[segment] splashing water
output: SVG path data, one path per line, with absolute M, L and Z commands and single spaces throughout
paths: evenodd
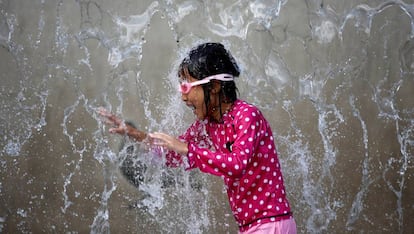
M 146 146 L 110 134 L 95 112 L 98 107 L 104 106 L 146 131 L 164 131 L 179 136 L 194 119 L 175 89 L 177 83 L 176 68 L 190 48 L 201 42 L 219 41 L 232 51 L 242 70 L 242 75 L 236 81 L 242 98 L 260 107 L 274 130 L 288 195 L 300 233 L 338 233 L 347 232 L 370 233 L 408 233 L 414 230 L 410 217 L 414 215 L 413 197 L 414 105 L 412 95 L 414 88 L 414 4 L 403 0 L 375 1 L 295 1 L 291 0 L 219 1 L 209 2 L 191 1 L 115 1 L 111 2 L 77 1 L 43 1 L 2 0 L 0 4 L 0 54 L 1 60 L 0 113 L 0 233 L 52 232 L 79 233 L 131 233 L 143 231 L 154 233 L 234 233 L 238 231 L 229 208 L 221 179 L 181 168 L 165 168 L 163 159 L 145 150 Z

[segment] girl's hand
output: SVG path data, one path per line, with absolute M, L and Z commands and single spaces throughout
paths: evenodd
M 105 123 L 112 126 L 109 130 L 110 133 L 114 133 L 122 135 L 127 135 L 135 140 L 140 142 L 144 140 L 147 136 L 148 135 L 144 132 L 139 130 L 133 126 L 133 124 L 126 122 L 122 119 L 113 114 L 104 108 L 100 107 L 97 111 L 99 115 L 105 118 Z
M 188 153 L 188 148 L 187 143 L 183 142 L 182 142 L 178 139 L 174 137 L 164 133 L 154 132 L 156 133 L 150 133 L 149 136 L 151 139 L 152 144 L 164 147 L 174 151 L 180 154 L 184 155 Z
M 115 133 L 123 135 L 128 134 L 128 128 L 124 120 L 118 117 L 104 108 L 102 107 L 100 107 L 97 112 L 98 112 L 99 115 L 105 118 L 104 121 L 106 124 L 112 126 L 109 130 L 110 133 Z

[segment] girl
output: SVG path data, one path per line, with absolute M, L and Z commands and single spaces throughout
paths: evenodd
M 164 133 L 146 133 L 139 130 L 103 109 L 98 112 L 115 126 L 108 131 L 112 133 L 125 134 L 138 141 L 142 141 L 148 137 L 154 148 L 161 147 L 168 149 L 166 156 L 168 166 L 176 166 L 183 165 L 188 169 L 197 168 L 203 172 L 222 177 L 224 181 L 231 208 L 239 227 L 240 233 L 296 233 L 296 225 L 287 198 L 280 166 L 271 129 L 267 121 L 259 110 L 254 106 L 237 98 L 237 90 L 234 80 L 240 73 L 238 66 L 229 51 L 220 43 L 206 43 L 198 46 L 190 51 L 179 67 L 180 89 L 182 101 L 192 110 L 197 119 L 188 129 L 185 133 L 177 138 Z

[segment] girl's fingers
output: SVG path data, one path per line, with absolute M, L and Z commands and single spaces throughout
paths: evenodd
M 123 119 L 119 118 L 115 115 L 110 112 L 104 108 L 102 107 L 101 107 L 97 109 L 97 112 L 102 118 L 103 116 L 102 121 L 106 124 L 112 126 L 109 130 L 110 133 L 118 134 L 122 135 L 127 134 L 129 130 L 127 125 L 126 124 Z M 129 127 L 132 128 L 134 127 Z
M 159 139 L 158 135 L 155 133 L 150 133 L 147 135 L 151 138 L 155 139 Z
M 168 145 L 164 142 L 162 141 L 155 141 L 151 143 L 154 145 L 159 146 L 160 146 L 164 147 Z
M 163 134 L 159 133 L 150 133 L 148 134 L 151 139 L 151 143 L 158 146 L 166 146 L 167 144 L 167 140 Z
M 154 139 L 165 141 L 167 141 L 169 136 L 167 134 L 155 132 L 156 133 L 150 133 L 149 136 Z
M 98 114 L 99 114 L 104 117 L 107 117 L 111 115 L 111 113 L 109 111 L 102 107 L 98 108 L 98 112 L 97 110 Z
M 123 121 L 119 118 L 116 116 L 112 114 L 106 117 L 113 122 L 113 123 L 118 125 L 122 123 Z
M 163 133 L 155 132 L 157 133 L 150 133 L 149 136 L 151 139 L 151 143 L 154 145 L 165 147 L 176 152 L 186 154 L 188 151 L 187 144 L 184 143 L 180 141 L 176 138 L 167 134 Z
M 109 131 L 111 133 L 124 134 L 125 133 L 125 129 L 119 128 L 110 128 Z
M 119 118 L 115 115 L 110 112 L 104 108 L 103 107 L 99 107 L 97 111 L 100 116 L 105 117 L 105 123 L 109 125 L 114 125 L 118 126 L 124 121 L 120 118 Z
M 106 119 L 104 121 L 105 124 L 110 125 L 114 125 L 114 122 L 110 120 Z

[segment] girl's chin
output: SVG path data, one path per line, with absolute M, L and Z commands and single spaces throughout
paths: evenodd
M 203 120 L 207 117 L 199 115 L 195 115 L 198 120 Z
M 200 113 L 194 112 L 194 114 L 198 120 L 203 120 L 207 117 L 205 115 Z
M 199 120 L 203 120 L 207 117 L 205 113 L 201 113 L 203 112 L 199 110 L 201 109 L 194 108 L 193 111 L 194 116 Z

